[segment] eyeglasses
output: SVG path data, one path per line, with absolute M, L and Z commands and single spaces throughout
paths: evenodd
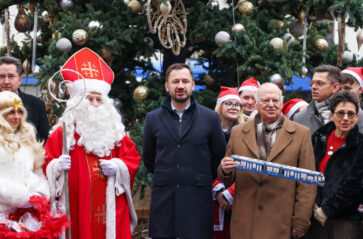
M 19 77 L 20 76 L 12 75 L 5 75 L 1 74 L 0 76 L 0 80 L 3 81 L 7 78 L 10 80 L 13 80 Z
M 334 83 L 319 81 L 321 80 L 312 80 L 308 82 L 308 84 L 310 87 L 314 87 L 312 86 L 315 85 L 319 88 L 320 88 L 328 84 L 332 85 Z
M 345 111 L 337 111 L 339 112 L 334 112 L 334 114 L 336 114 L 339 119 L 343 119 L 345 116 L 346 115 L 347 115 L 349 119 L 354 119 L 357 113 L 353 111 L 343 112 Z
M 241 104 L 237 103 L 238 104 L 234 104 L 231 102 L 226 101 L 225 103 L 224 101 L 224 105 L 225 105 L 227 109 L 231 109 L 236 108 L 237 109 L 241 109 Z

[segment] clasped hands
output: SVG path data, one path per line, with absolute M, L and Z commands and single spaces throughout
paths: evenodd
M 234 169 L 237 165 L 235 161 L 231 158 L 230 157 L 226 157 L 221 160 L 221 168 L 223 173 L 227 175 L 233 172 Z
M 102 172 L 105 176 L 112 176 L 116 174 L 117 170 L 117 166 L 114 162 L 110 160 L 100 159 L 100 164 Z M 71 165 L 71 157 L 68 155 L 61 155 L 58 159 L 56 169 L 57 167 L 57 171 L 67 171 L 70 169 Z

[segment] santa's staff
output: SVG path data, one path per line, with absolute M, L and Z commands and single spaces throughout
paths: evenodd
M 61 69 L 53 74 L 53 76 L 49 79 L 48 84 L 48 90 L 50 94 L 53 99 L 60 103 L 65 103 L 68 101 L 58 98 L 52 91 L 51 83 L 55 76 L 62 72 L 63 71 L 69 71 L 73 72 L 77 74 L 83 79 L 85 78 L 79 72 L 69 69 Z M 68 171 L 64 171 L 64 180 L 65 200 L 66 214 L 69 219 L 71 218 L 70 214 L 69 195 L 69 188 Z M 66 125 L 64 121 L 62 124 L 62 144 L 63 142 L 62 153 L 64 155 L 68 155 L 67 133 Z M 74 106 L 63 113 L 63 115 L 70 111 L 78 105 L 82 100 L 85 95 L 86 91 L 86 86 L 84 82 L 84 92 L 83 96 L 79 101 L 78 103 L 74 105 Z M 71 239 L 71 227 L 67 227 L 67 232 L 66 230 L 67 238 L 67 239 Z M 62 88 L 63 84 L 70 83 L 70 81 L 63 80 L 59 86 L 59 88 Z

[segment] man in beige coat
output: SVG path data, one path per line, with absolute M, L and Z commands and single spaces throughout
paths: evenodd
M 231 231 L 231 239 L 291 239 L 291 237 L 302 237 L 309 226 L 316 193 L 316 186 L 290 180 L 235 169 L 236 163 L 229 156 L 235 154 L 307 169 L 315 170 L 314 157 L 310 134 L 310 130 L 304 126 L 289 120 L 281 114 L 283 99 L 281 90 L 275 85 L 271 83 L 265 83 L 259 88 L 257 98 L 257 107 L 258 113 L 255 119 L 233 128 L 225 157 L 218 168 L 218 174 L 222 181 L 229 184 L 236 182 L 235 196 L 232 208 Z

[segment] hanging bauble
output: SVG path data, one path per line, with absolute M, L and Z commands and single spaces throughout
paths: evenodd
M 66 38 L 60 38 L 56 43 L 56 47 L 59 51 L 64 52 L 69 52 L 71 50 L 72 46 L 72 44 L 70 40 Z
M 209 72 L 207 72 L 204 78 L 205 82 L 205 83 L 207 86 L 211 86 L 213 85 L 215 81 L 211 75 L 210 76 Z
M 18 13 L 15 19 L 14 25 L 16 30 L 20 32 L 26 32 L 30 30 L 31 28 L 31 21 L 27 14 L 25 12 L 22 4 L 19 5 Z
M 283 27 L 284 23 L 282 20 L 278 20 L 274 19 L 275 20 L 272 20 L 273 27 L 276 31 L 277 30 Z
M 27 58 L 25 58 L 27 59 L 23 62 L 22 67 L 24 73 L 27 78 L 30 72 L 31 66 L 31 65 Z
M 46 22 L 49 22 L 49 15 L 47 11 L 43 11 L 41 15 L 43 20 Z
M 224 31 L 222 31 L 218 32 L 215 36 L 215 41 L 218 46 L 222 46 L 230 42 L 230 34 Z
M 103 24 L 101 22 L 97 21 L 93 20 L 95 21 L 90 21 L 88 25 L 88 28 L 91 29 L 101 29 L 103 28 Z
M 301 70 L 302 74 L 303 77 L 307 77 L 308 75 L 308 71 L 307 67 L 303 66 Z
M 72 41 L 77 45 L 82 46 L 86 43 L 87 39 L 87 32 L 85 30 L 81 29 L 78 29 L 74 31 L 72 35 Z
M 112 59 L 112 53 L 109 49 L 102 47 L 100 51 L 100 54 L 104 60 L 108 63 L 110 63 Z
M 242 14 L 246 14 L 248 15 L 252 13 L 253 13 L 254 6 L 251 2 L 247 1 L 242 2 L 239 6 L 239 10 Z
M 142 7 L 139 1 L 137 0 L 132 0 L 127 4 L 131 9 L 132 13 L 136 14 L 137 13 L 141 11 Z
M 280 74 L 276 73 L 277 74 L 273 74 L 270 78 L 270 82 L 275 84 L 280 88 L 282 88 L 284 85 L 284 80 Z
M 73 6 L 73 1 L 71 0 L 61 0 L 60 5 L 63 10 L 70 10 Z
M 356 37 L 358 46 L 358 51 L 363 43 L 363 30 L 362 28 L 359 32 L 358 30 Z
M 240 23 L 237 23 L 233 25 L 232 30 L 234 32 L 238 32 L 245 31 L 245 30 L 244 26 Z
M 36 38 L 37 42 L 41 42 L 42 40 L 42 35 L 41 31 L 38 31 L 36 35 Z
M 154 43 L 153 39 L 149 38 L 151 37 L 146 37 L 145 36 L 144 41 L 150 48 L 153 48 L 154 47 Z
M 342 61 L 344 64 L 348 64 L 352 62 L 353 60 L 353 53 L 349 51 L 344 51 L 342 58 Z
M 295 40 L 294 36 L 290 33 L 284 33 L 286 34 L 282 37 L 287 41 L 288 46 L 289 45 L 295 41 Z
M 315 41 L 315 45 L 319 51 L 325 51 L 328 47 L 328 42 L 324 39 L 320 38 L 322 39 L 319 39 Z
M 137 87 L 136 87 L 133 93 L 134 97 L 142 101 L 146 100 L 148 95 L 148 87 L 141 85 Z
M 160 74 L 156 71 L 151 72 L 149 75 L 151 80 L 152 79 L 160 79 Z
M 298 23 L 296 23 L 289 28 L 289 32 L 296 38 L 298 38 L 302 36 L 304 32 L 304 29 L 302 25 L 297 22 Z
M 171 11 L 172 7 L 170 1 L 166 0 L 168 1 L 163 1 L 161 2 L 159 7 L 161 14 L 162 18 L 163 16 L 163 21 L 166 22 L 167 18 L 169 15 Z
M 298 16 L 299 24 L 300 22 L 301 26 L 303 26 L 305 19 L 306 15 L 305 10 L 303 10 L 303 9 L 299 11 Z
M 271 40 L 270 40 L 269 44 L 276 50 L 280 50 L 283 46 L 283 40 L 280 38 L 276 37 L 274 38 Z
M 52 40 L 55 41 L 60 39 L 61 38 L 61 34 L 57 29 L 52 35 Z
M 219 7 L 219 5 L 218 1 L 214 0 L 210 0 L 207 5 L 209 8 L 213 9 L 215 7 Z

